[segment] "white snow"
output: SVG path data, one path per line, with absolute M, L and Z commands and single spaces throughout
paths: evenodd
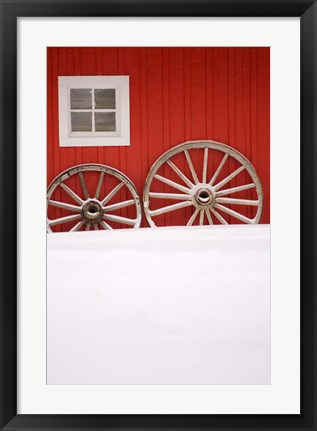
M 47 320 L 47 384 L 270 384 L 270 227 L 266 225 L 233 225 L 183 228 L 132 229 L 122 230 L 48 234 Z

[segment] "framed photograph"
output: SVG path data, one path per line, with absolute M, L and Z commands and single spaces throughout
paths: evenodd
M 292 1 L 275 4 L 257 1 L 228 4 L 219 1 L 159 3 L 66 1 L 58 4 L 45 0 L 41 3 L 1 1 L 1 268 L 1 430 L 116 429 L 316 429 L 315 245 L 316 45 L 316 2 Z

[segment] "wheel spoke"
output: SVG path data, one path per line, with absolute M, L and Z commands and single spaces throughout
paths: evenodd
M 98 183 L 95 194 L 95 199 L 98 199 L 99 197 L 100 192 L 104 177 L 104 173 L 103 170 L 100 174 L 100 175 Z
M 195 211 L 192 215 L 187 223 L 187 226 L 191 226 L 195 220 L 199 212 L 198 208 L 197 210 L 196 208 Z
M 95 222 L 94 227 L 95 230 L 99 230 L 97 222 L 96 224 Z
M 214 208 L 210 208 L 211 213 L 223 224 L 226 225 L 228 225 L 228 223 Z
M 206 212 L 207 220 L 208 218 L 209 225 L 213 225 L 213 222 L 210 212 L 209 208 Z
M 239 174 L 241 172 L 246 168 L 244 166 L 240 166 L 239 168 L 235 170 L 235 171 L 225 178 L 220 182 L 214 186 L 214 190 L 216 191 L 222 187 L 222 186 L 226 184 Z
M 79 174 L 79 176 L 83 192 L 85 199 L 89 199 L 89 194 L 87 189 L 86 182 L 85 183 L 83 172 L 80 171 Z
M 167 184 L 174 188 L 184 192 L 185 193 L 190 193 L 191 191 L 190 189 L 183 186 L 175 182 L 160 175 L 157 174 L 153 177 L 155 178 L 162 182 Z
M 79 213 L 81 212 L 81 207 L 74 205 L 62 202 L 51 200 L 49 200 L 48 204 L 56 207 L 74 212 Z
M 242 186 L 235 187 L 228 189 L 223 190 L 216 192 L 216 197 L 239 192 L 240 191 L 242 191 L 256 187 L 254 183 L 250 183 Z
M 229 155 L 227 152 L 224 156 L 217 169 L 209 183 L 211 185 L 213 185 L 218 176 L 224 165 Z
M 174 171 L 184 182 L 186 184 L 190 187 L 192 188 L 194 185 L 180 170 L 174 163 L 169 160 L 167 160 L 167 163 Z
M 79 222 L 70 230 L 70 232 L 74 232 L 79 230 L 85 223 L 85 221 L 83 220 Z
M 204 215 L 205 211 L 203 210 L 200 211 L 199 225 L 203 225 L 204 223 Z
M 245 223 L 249 224 L 253 224 L 254 222 L 253 220 L 246 217 L 239 213 L 224 206 L 223 205 L 215 204 L 214 207 L 235 218 Z
M 137 220 L 135 219 L 131 219 L 115 215 L 109 214 L 104 214 L 103 217 L 103 219 L 110 221 L 116 222 L 134 226 Z
M 151 192 L 149 194 L 150 197 L 155 198 L 167 199 L 184 200 L 190 200 L 191 198 L 191 196 L 187 194 L 166 193 L 161 193 Z
M 125 183 L 121 182 L 105 197 L 101 203 L 102 207 L 103 206 L 120 190 L 124 185 L 124 184 Z
M 259 201 L 257 200 L 237 199 L 233 198 L 216 198 L 216 202 L 219 203 L 229 204 L 238 205 L 257 206 L 259 203 Z
M 49 226 L 54 226 L 60 224 L 69 222 L 74 221 L 80 220 L 82 219 L 82 215 L 80 214 L 75 214 L 77 215 L 73 215 L 67 216 L 52 220 L 49 221 Z
M 112 211 L 123 208 L 133 205 L 136 202 L 132 199 L 130 200 L 128 200 L 114 204 L 110 205 L 107 206 L 102 208 L 104 212 Z
M 87 222 L 86 231 L 89 231 L 91 227 L 91 225 L 92 224 L 88 223 Z
M 193 165 L 192 161 L 188 152 L 188 150 L 184 150 L 185 156 L 191 172 L 192 176 L 196 185 L 197 183 L 198 185 L 199 181 L 196 172 Z
M 103 221 L 100 221 L 99 224 L 106 230 L 113 230 L 113 228 L 107 223 Z
M 79 204 L 81 205 L 83 204 L 83 200 L 72 190 L 65 184 L 63 183 L 59 183 L 59 186 L 71 197 Z
M 205 183 L 206 183 L 207 179 L 207 175 L 208 157 L 208 147 L 205 147 L 204 152 L 203 170 L 202 177 L 202 182 Z
M 192 202 L 186 201 L 184 202 L 182 202 L 175 204 L 170 205 L 156 210 L 150 211 L 149 212 L 152 217 L 160 215 L 166 213 L 170 212 L 187 207 L 192 205 Z

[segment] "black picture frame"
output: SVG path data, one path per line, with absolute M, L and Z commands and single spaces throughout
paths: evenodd
M 1 115 L 0 132 L 1 136 L 0 155 L 0 215 L 1 309 L 1 341 L 0 422 L 1 430 L 126 430 L 133 429 L 152 430 L 193 429 L 232 430 L 317 430 L 316 339 L 316 318 L 317 314 L 316 297 L 316 261 L 317 149 L 316 145 L 317 127 L 317 35 L 316 31 L 317 17 L 317 1 L 307 0 L 122 0 L 69 0 L 58 2 L 51 0 L 0 0 L 1 58 L 0 111 Z M 301 233 L 301 275 L 300 279 L 301 343 L 301 381 L 300 385 L 301 413 L 297 415 L 126 415 L 17 415 L 17 209 L 17 89 L 17 17 L 79 17 L 105 16 L 172 17 L 178 16 L 187 17 L 207 16 L 226 17 L 300 17 L 301 79 L 301 148 L 300 153 Z M 10 216 L 5 215 L 10 207 Z

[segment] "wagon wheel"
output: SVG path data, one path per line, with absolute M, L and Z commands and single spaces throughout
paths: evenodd
M 135 187 L 128 177 L 116 169 L 100 164 L 85 164 L 72 167 L 66 170 L 57 176 L 48 187 L 47 198 L 47 207 L 48 213 L 47 228 L 48 232 L 53 232 L 52 228 L 59 226 L 63 226 L 63 230 L 74 232 L 74 231 L 95 229 L 96 230 L 102 229 L 106 230 L 121 227 L 128 227 L 139 228 L 141 221 L 141 208 L 139 198 Z M 49 212 L 53 212 L 53 207 L 57 208 L 65 215 L 55 218 L 49 218 Z M 131 217 L 124 217 L 118 214 L 118 210 L 122 211 L 122 209 L 134 215 Z M 121 195 L 125 195 L 125 199 L 120 201 Z M 80 192 L 76 192 L 79 188 Z
M 263 192 L 261 183 L 255 169 L 245 156 L 227 145 L 212 141 L 188 141 L 165 152 L 153 165 L 146 179 L 143 198 L 145 215 L 151 228 L 157 226 L 155 222 L 162 214 L 169 215 L 170 219 L 182 210 L 187 215 L 182 219 L 185 225 L 190 226 L 194 224 L 229 224 L 232 219 L 237 223 L 243 223 L 254 224 L 259 223 L 262 211 L 263 201 Z M 244 215 L 252 211 L 252 217 Z M 244 198 L 248 194 L 254 198 Z M 163 191 L 157 191 L 163 187 Z M 162 203 L 158 208 L 158 202 Z

